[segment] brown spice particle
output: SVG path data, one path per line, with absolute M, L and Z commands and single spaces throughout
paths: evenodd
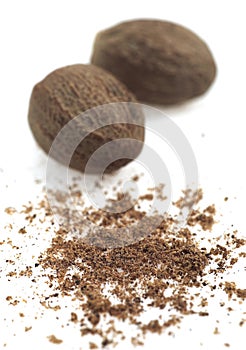
M 32 326 L 27 327 L 26 325 L 25 330 L 25 332 L 27 332 L 31 330 L 32 328 Z
M 147 325 L 143 325 L 142 327 L 143 333 L 146 333 L 146 331 L 150 331 L 149 332 L 161 334 L 163 327 L 160 325 L 159 320 L 154 320 L 150 321 Z
M 25 228 L 26 227 L 23 227 L 19 229 L 18 233 L 23 234 L 27 233 L 27 232 Z
M 192 210 L 187 221 L 188 225 L 190 226 L 194 226 L 198 224 L 202 227 L 203 230 L 211 230 L 215 222 L 214 219 L 213 215 L 216 213 L 214 212 L 211 213 L 211 208 L 214 208 L 212 207 L 208 207 L 201 213 L 200 211 L 196 210 Z M 208 213 L 210 214 L 205 214 Z
M 179 208 L 181 209 L 186 208 L 192 208 L 194 204 L 198 204 L 203 197 L 203 193 L 202 189 L 199 189 L 195 191 L 192 191 L 191 189 L 187 189 L 183 191 L 183 195 L 178 201 L 174 202 L 174 205 Z
M 144 195 L 139 197 L 139 200 L 146 200 L 150 201 L 153 200 L 153 194 L 146 194 Z
M 60 344 L 64 341 L 60 339 L 59 339 L 54 335 L 49 335 L 51 336 L 47 336 L 48 340 L 52 343 L 55 344 Z
M 218 331 L 218 327 L 215 327 L 213 334 L 218 335 L 216 334 L 220 334 L 219 329 Z
M 5 207 L 5 211 L 4 209 L 5 213 L 7 213 L 9 215 L 11 215 L 15 213 L 16 211 L 16 209 L 12 207 L 7 207 L 6 209 Z
M 47 309 L 51 309 L 55 311 L 59 310 L 61 309 L 60 305 L 56 305 L 54 306 L 49 303 L 50 302 L 44 301 L 40 301 L 40 303 L 43 307 Z
M 246 319 L 242 319 L 239 323 L 240 328 L 241 327 L 245 324 L 246 320 Z
M 209 313 L 207 312 L 200 311 L 199 314 L 199 316 L 205 317 L 203 316 L 209 316 Z
M 107 347 L 105 346 L 109 345 L 113 343 L 113 341 L 108 339 L 109 338 L 104 338 L 102 341 L 101 345 L 103 346 L 101 347 Z
M 137 182 L 139 179 L 139 175 L 134 175 L 132 178 L 133 181 Z
M 20 301 L 16 299 L 14 300 L 11 302 L 10 301 L 10 305 L 14 306 L 18 305 Z
M 75 312 L 71 312 L 71 321 L 75 323 L 79 322 L 78 321 L 78 317 L 76 313 Z
M 20 270 L 19 276 L 28 276 L 28 277 L 32 276 L 33 272 L 32 271 L 32 267 L 30 266 L 26 266 L 26 269 L 21 271 Z
M 246 299 L 246 289 L 243 289 L 237 288 L 235 283 L 233 282 L 225 282 L 224 286 L 224 290 L 228 295 L 229 299 L 231 299 L 234 294 L 237 298 L 244 299 L 242 300 Z
M 142 346 L 145 344 L 137 338 L 136 337 L 132 337 L 131 340 L 132 345 L 135 346 Z
M 238 258 L 232 258 L 230 261 L 230 265 L 232 266 L 238 262 Z

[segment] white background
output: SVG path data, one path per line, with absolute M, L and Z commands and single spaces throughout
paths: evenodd
M 177 124 L 185 134 L 195 153 L 199 168 L 200 182 L 208 202 L 221 203 L 226 195 L 230 198 L 226 208 L 221 207 L 221 211 L 226 210 L 224 218 L 228 224 L 233 224 L 243 232 L 246 228 L 244 220 L 244 202 L 246 194 L 245 181 L 246 177 L 245 156 L 246 147 L 245 128 L 246 109 L 245 104 L 246 55 L 245 44 L 246 27 L 244 2 L 239 0 L 231 1 L 199 1 L 195 0 L 149 1 L 72 1 L 3 1 L 0 6 L 0 90 L 1 121 L 0 132 L 0 169 L 1 207 L 12 205 L 18 200 L 22 203 L 31 196 L 31 184 L 36 177 L 42 178 L 45 171 L 46 156 L 35 144 L 27 124 L 28 103 L 33 85 L 45 77 L 48 73 L 57 68 L 74 63 L 89 63 L 94 36 L 100 30 L 127 19 L 138 18 L 159 18 L 173 21 L 188 27 L 202 37 L 209 45 L 217 64 L 218 72 L 215 83 L 206 95 L 182 106 L 163 109 Z M 188 324 L 187 329 L 199 327 L 204 331 L 189 333 L 188 337 L 184 332 L 172 342 L 164 337 L 153 337 L 154 345 L 150 337 L 145 349 L 153 347 L 160 350 L 169 344 L 169 350 L 185 342 L 190 349 L 207 349 L 215 346 L 223 350 L 225 342 L 230 342 L 232 349 L 244 349 L 243 338 L 239 341 L 243 333 L 238 333 L 237 326 L 232 323 L 222 336 L 213 336 L 212 327 L 203 320 L 198 325 Z M 38 348 L 34 343 L 35 339 L 30 332 L 29 345 Z M 6 196 L 2 195 L 7 185 L 13 189 Z M 53 348 L 61 348 L 61 345 L 49 345 Z M 75 344 L 74 349 L 79 349 L 81 344 Z M 46 340 L 42 346 L 49 346 Z M 22 341 L 17 339 L 15 345 Z

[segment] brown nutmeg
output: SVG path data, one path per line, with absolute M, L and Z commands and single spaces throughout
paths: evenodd
M 122 140 L 115 146 L 100 153 L 100 158 L 96 157 L 90 165 L 89 172 L 100 172 L 106 163 L 106 171 L 113 171 L 125 165 L 138 156 L 141 150 L 144 139 L 144 116 L 133 94 L 111 74 L 96 66 L 77 64 L 55 70 L 33 88 L 30 101 L 28 118 L 30 127 L 36 140 L 45 152 L 49 153 L 52 145 L 51 156 L 61 162 L 83 172 L 86 168 L 86 164 L 96 150 L 111 141 Z M 75 149 L 70 153 L 75 144 Z
M 119 24 L 101 32 L 96 36 L 91 62 L 111 72 L 120 80 L 136 95 L 139 100 L 147 102 L 166 105 L 179 103 L 202 94 L 207 90 L 215 78 L 216 70 L 215 62 L 209 49 L 205 42 L 198 37 L 195 33 L 179 25 L 165 21 L 153 20 L 134 20 Z

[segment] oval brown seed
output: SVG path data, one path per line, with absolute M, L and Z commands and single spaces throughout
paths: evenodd
M 179 25 L 165 21 L 151 20 L 135 20 L 133 21 L 125 22 L 103 31 L 98 34 L 95 40 L 93 54 L 90 62 L 111 72 L 120 80 L 136 95 L 138 99 L 147 102 L 159 104 L 172 104 L 179 103 L 202 94 L 207 90 L 215 78 L 216 70 L 215 62 L 209 49 L 205 43 L 195 34 L 189 30 Z
M 85 171 L 86 165 L 93 153 L 103 145 L 113 140 L 124 139 L 129 141 L 118 143 L 124 148 L 121 153 L 126 156 L 111 162 L 115 155 L 106 152 L 101 154 L 107 158 L 102 160 L 102 164 L 92 162 L 89 172 L 99 172 L 103 163 L 108 163 L 107 171 L 113 171 L 132 161 L 127 157 L 129 153 L 132 158 L 136 158 L 141 150 L 144 139 L 144 117 L 134 96 L 125 86 L 109 73 L 96 66 L 77 64 L 55 70 L 33 88 L 29 108 L 28 120 L 35 139 L 45 152 L 49 152 L 53 142 L 63 127 L 73 119 L 67 134 L 62 140 L 52 156 L 61 162 L 66 163 L 66 152 L 74 138 L 80 141 L 71 159 L 70 166 L 81 171 Z M 132 146 L 128 139 L 141 141 Z M 120 102 L 129 102 L 124 104 Z

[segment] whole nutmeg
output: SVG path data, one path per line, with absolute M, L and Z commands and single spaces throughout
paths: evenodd
M 125 165 L 138 156 L 141 150 L 144 139 L 144 116 L 133 94 L 111 74 L 96 66 L 77 64 L 55 70 L 33 88 L 30 101 L 28 118 L 30 127 L 36 140 L 43 150 L 59 161 L 83 172 L 86 168 L 87 162 L 92 159 L 88 172 L 96 173 L 102 171 L 103 166 L 107 172 L 116 170 Z M 121 141 L 103 150 L 102 146 L 116 140 Z M 98 157 L 92 157 L 95 151 L 102 149 Z
M 207 90 L 215 78 L 216 70 L 215 62 L 209 49 L 205 42 L 191 31 L 179 25 L 165 21 L 153 20 L 134 20 L 126 22 L 120 24 L 98 33 L 95 40 L 91 62 L 111 72 L 129 88 L 136 96 L 140 100 L 147 102 L 166 105 L 179 103 L 202 94 Z

